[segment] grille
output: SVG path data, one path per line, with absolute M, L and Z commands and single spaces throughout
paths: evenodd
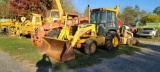
M 143 32 L 143 34 L 149 34 L 149 32 Z

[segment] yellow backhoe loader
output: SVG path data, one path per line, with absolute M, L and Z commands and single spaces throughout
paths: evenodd
M 15 22 L 15 24 L 10 27 L 9 35 L 12 36 L 16 36 L 14 35 L 19 36 L 27 36 L 25 37 L 29 36 L 35 32 L 35 29 L 37 29 L 37 27 L 42 26 L 42 16 L 38 14 L 32 13 L 31 12 L 30 19 L 31 20 L 26 20 L 26 18 L 24 17 L 20 17 L 19 16 L 20 20 Z
M 91 12 L 90 20 L 90 24 L 86 24 L 74 26 L 69 26 L 69 24 L 70 22 L 74 23 L 74 20 L 69 20 L 70 18 L 67 17 L 71 17 L 71 19 L 74 19 L 74 17 L 73 15 L 67 14 L 64 16 L 66 17 L 64 23 L 65 21 L 65 23 L 62 29 L 57 31 L 59 31 L 58 34 L 55 30 L 53 33 L 55 33 L 57 37 L 43 37 L 41 46 L 39 46 L 39 52 L 43 54 L 46 54 L 51 58 L 58 62 L 62 62 L 70 60 L 75 58 L 74 48 L 83 48 L 84 46 L 84 51 L 87 55 L 91 55 L 94 54 L 97 48 L 97 46 L 105 46 L 103 47 L 107 49 L 105 50 L 116 50 L 119 48 L 120 40 L 119 36 L 117 32 L 117 26 L 116 19 L 117 11 L 119 10 L 119 6 L 116 6 L 114 9 L 110 8 L 102 8 L 92 9 Z

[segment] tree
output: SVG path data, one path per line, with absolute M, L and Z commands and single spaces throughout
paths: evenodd
M 144 24 L 143 25 L 146 23 L 145 18 L 147 16 L 147 12 L 145 10 L 141 10 L 140 15 L 140 24 Z
M 131 6 L 126 6 L 128 7 L 125 7 L 122 13 L 120 19 L 121 17 L 122 22 L 124 22 L 124 24 L 134 24 L 135 12 Z
M 9 12 L 10 12 L 15 16 L 20 16 L 18 15 L 23 16 L 29 16 L 30 13 L 37 13 L 42 15 L 43 16 L 44 16 L 46 11 L 46 7 L 39 1 L 41 0 L 10 0 L 9 3 L 10 3 Z
M 54 8 L 54 2 L 53 4 L 52 0 L 10 0 L 9 3 L 10 3 L 9 12 L 13 14 L 15 16 L 20 16 L 18 15 L 25 16 L 29 16 L 29 14 L 33 12 L 33 13 L 37 13 L 42 15 L 43 17 L 45 14 L 47 9 L 51 9 Z M 62 5 L 62 7 L 65 13 L 66 12 L 70 13 L 74 13 L 78 14 L 78 13 L 75 8 L 72 2 L 72 0 L 60 0 Z
M 151 22 L 160 22 L 160 17 L 157 15 L 151 14 L 147 14 L 147 16 L 143 17 L 142 20 L 144 23 Z
M 135 24 L 138 24 L 140 20 L 140 9 L 138 5 L 135 5 L 134 12 L 136 13 L 134 14 L 135 20 Z
M 61 0 L 62 7 L 64 11 L 65 12 L 72 13 L 79 14 L 76 10 L 74 4 L 73 5 L 72 0 Z
M 53 8 L 54 8 L 54 2 L 53 4 L 52 0 L 40 0 L 40 1 L 44 7 L 45 6 L 47 9 L 48 10 L 49 10 Z
M 87 6 L 84 12 L 84 16 L 87 17 L 89 16 L 89 7 Z
M 9 3 L 8 5 L 8 0 L 1 0 L 0 3 L 0 15 L 2 18 L 7 17 L 9 17 L 9 14 L 7 8 L 8 10 Z
M 156 7 L 153 11 L 153 13 L 154 13 L 160 16 L 160 6 Z
M 146 16 L 147 14 L 148 13 L 144 10 L 141 10 L 140 15 L 140 19 Z

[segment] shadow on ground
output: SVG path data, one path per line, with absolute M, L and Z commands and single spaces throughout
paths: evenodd
M 49 57 L 44 54 L 41 60 L 37 62 L 36 66 L 37 68 L 36 72 L 49 72 L 50 68 L 51 70 L 52 64 L 49 58 Z
M 67 69 L 73 69 L 78 68 L 91 66 L 96 64 L 100 64 L 104 58 L 108 58 L 107 59 L 115 57 L 122 54 L 129 54 L 129 55 L 133 53 L 135 52 L 133 51 L 140 51 L 140 48 L 136 46 L 134 46 L 130 47 L 125 45 L 121 45 L 119 49 L 120 50 L 114 51 L 107 51 L 103 48 L 98 48 L 95 54 L 91 56 L 88 56 L 84 54 L 83 50 L 79 50 L 75 49 L 76 57 L 75 59 L 62 63 L 56 63 L 52 62 L 52 69 L 56 70 Z M 47 72 L 46 70 L 45 72 Z M 39 69 L 40 71 L 40 68 Z

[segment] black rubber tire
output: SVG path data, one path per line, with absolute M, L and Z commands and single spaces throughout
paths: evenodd
M 136 44 L 134 45 L 139 45 L 139 41 L 137 40 L 136 39 Z
M 84 47 L 84 51 L 86 55 L 92 55 L 96 52 L 97 46 L 97 44 L 95 40 L 89 39 L 91 40 L 87 40 Z M 91 47 L 93 43 L 94 45 L 95 43 L 95 48 L 92 49 Z
M 133 38 L 128 38 L 127 40 L 127 44 L 128 46 L 132 46 L 134 42 Z
M 138 40 L 137 39 L 133 37 L 132 39 L 133 41 L 133 45 L 137 45 L 136 44 Z
M 120 38 L 118 34 L 114 31 L 111 31 L 106 34 L 105 46 L 106 50 L 110 51 L 114 50 L 118 50 L 119 48 L 120 42 Z M 114 44 L 113 46 L 112 41 L 114 37 L 117 37 L 118 39 L 118 43 L 116 47 L 114 47 Z
M 59 33 L 60 33 L 57 29 L 53 29 L 53 30 L 49 32 L 46 36 L 49 37 L 58 37 Z

